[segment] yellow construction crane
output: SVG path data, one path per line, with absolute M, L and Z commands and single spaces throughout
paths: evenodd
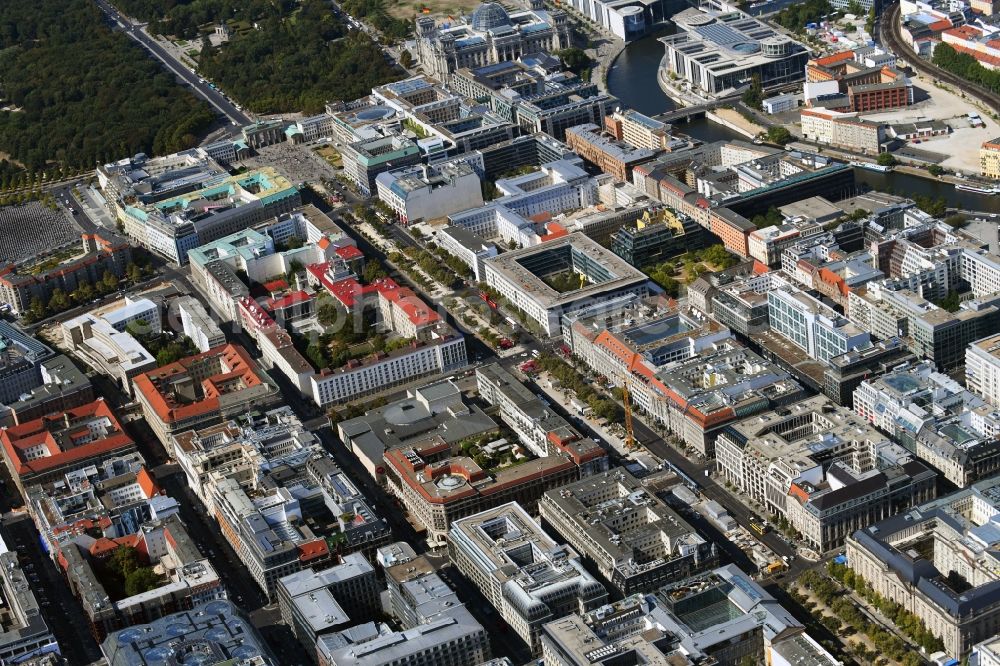
M 626 375 L 622 374 L 622 381 L 623 402 L 625 417 L 626 438 L 625 445 L 628 450 L 632 450 L 638 447 L 634 437 L 632 418 L 632 413 Z

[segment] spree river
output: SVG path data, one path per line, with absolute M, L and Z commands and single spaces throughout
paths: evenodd
M 657 70 L 665 50 L 657 38 L 674 32 L 672 25 L 654 35 L 630 43 L 615 62 L 608 75 L 608 91 L 622 101 L 623 105 L 648 115 L 656 115 L 677 108 L 677 104 L 664 93 L 657 82 Z M 855 168 L 856 183 L 881 191 L 904 196 L 924 195 L 934 198 L 943 198 L 949 205 L 969 210 L 1000 212 L 1000 196 L 993 197 L 958 191 L 950 183 L 895 172 L 883 173 Z M 725 127 L 702 118 L 676 126 L 679 131 L 706 142 L 730 139 L 746 139 Z

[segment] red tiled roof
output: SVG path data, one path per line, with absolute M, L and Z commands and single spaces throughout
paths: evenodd
M 143 493 L 147 499 L 152 497 L 160 492 L 160 490 L 155 480 L 147 469 L 144 466 L 137 475 L 137 481 Z
M 271 293 L 283 291 L 288 289 L 289 285 L 286 281 L 282 279 L 270 281 L 262 285 L 266 291 Z
M 546 225 L 547 234 L 540 237 L 540 242 L 545 242 L 563 237 L 568 235 L 568 231 L 565 226 L 557 222 L 551 222 Z
M 768 266 L 757 260 L 755 260 L 753 265 L 752 270 L 754 274 L 758 275 L 770 272 L 770 268 Z
M 92 556 L 97 557 L 108 554 L 118 549 L 119 545 L 112 540 L 105 537 L 101 537 L 92 543 L 88 551 Z
M 405 287 L 398 287 L 394 282 L 392 286 L 384 285 L 377 285 L 376 288 L 380 296 L 393 303 L 403 311 L 412 324 L 419 326 L 427 325 L 437 321 L 441 318 L 422 300 L 410 289 Z
M 103 399 L 99 399 L 91 403 L 56 414 L 52 414 L 4 429 L 0 434 L 0 442 L 8 459 L 19 476 L 38 474 L 66 465 L 91 458 L 100 458 L 113 451 L 134 447 L 134 443 Z M 56 437 L 69 427 L 76 431 L 86 419 L 107 418 L 109 424 L 107 437 L 82 443 L 80 437 L 66 437 L 73 446 L 63 449 Z M 25 459 L 25 451 L 38 446 L 44 447 L 49 455 L 29 460 Z
M 950 44 L 957 52 L 967 54 L 972 56 L 979 62 L 991 65 L 995 68 L 1000 68 L 1000 57 L 988 55 L 976 50 L 957 44 Z
M 364 257 L 364 253 L 355 246 L 351 245 L 348 245 L 339 247 L 334 251 L 340 258 L 346 261 L 362 258 Z
M 301 544 L 298 549 L 299 551 L 299 560 L 304 562 L 313 560 L 325 556 L 329 555 L 329 549 L 324 539 L 318 539 L 318 540 Z
M 947 19 L 941 19 L 943 20 L 936 21 L 928 25 L 928 29 L 934 32 L 940 32 L 949 29 L 952 25 L 951 21 Z
M 956 37 L 962 39 L 976 39 L 982 35 L 982 31 L 971 26 L 963 25 L 944 30 L 944 34 Z
M 832 54 L 828 56 L 817 58 L 812 61 L 812 63 L 818 66 L 825 67 L 853 60 L 855 54 L 853 50 L 849 50 Z
M 226 344 L 137 376 L 133 380 L 137 395 L 141 396 L 163 422 L 172 422 L 206 414 L 219 409 L 218 395 L 240 388 L 248 388 L 261 385 L 262 380 L 256 371 L 257 365 L 241 345 Z M 226 370 L 203 379 L 202 386 L 205 396 L 202 400 L 184 404 L 176 403 L 161 391 L 160 382 L 170 379 L 175 380 L 189 375 L 190 369 L 200 363 L 218 361 Z
M 268 299 L 266 306 L 269 310 L 283 309 L 294 305 L 312 300 L 313 296 L 304 291 L 295 291 L 278 298 L 272 298 Z

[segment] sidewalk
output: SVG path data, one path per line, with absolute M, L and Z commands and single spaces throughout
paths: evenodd
M 571 415 L 577 414 L 577 409 L 570 404 L 570 399 L 564 395 L 565 389 L 550 387 L 549 382 L 550 378 L 547 372 L 542 372 L 534 380 L 536 385 L 545 393 L 547 397 L 561 405 Z M 624 440 L 614 435 L 598 423 L 596 419 L 577 415 L 580 420 L 585 422 L 593 431 L 598 433 L 604 441 L 625 458 L 629 458 L 632 452 L 626 448 Z M 525 378 L 526 375 L 517 369 L 515 373 Z

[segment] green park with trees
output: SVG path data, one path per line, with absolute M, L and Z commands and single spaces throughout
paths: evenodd
M 0 172 L 20 168 L 33 172 L 94 168 L 95 164 L 141 152 L 166 153 L 195 146 L 214 119 L 211 109 L 178 84 L 175 79 L 126 35 L 109 30 L 98 7 L 89 0 L 6 0 L 0 4 L 0 71 L 2 78 L 2 96 L 0 116 L 0 151 L 7 155 L 7 164 Z
M 320 113 L 327 101 L 339 99 L 351 100 L 369 94 L 372 87 L 400 78 L 402 73 L 386 60 L 380 47 L 361 31 L 348 31 L 346 26 L 332 14 L 328 4 L 322 0 L 305 0 L 294 13 L 264 18 L 258 23 L 259 29 L 236 34 L 226 43 L 199 56 L 199 71 L 252 111 L 263 114 L 289 112 Z

